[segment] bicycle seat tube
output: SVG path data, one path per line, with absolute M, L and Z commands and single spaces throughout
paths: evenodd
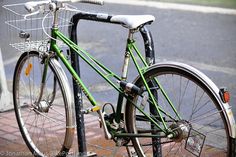
M 126 48 L 125 52 L 123 65 L 122 70 L 121 79 L 122 81 L 126 81 L 127 79 L 128 70 L 130 57 L 130 52 L 128 50 L 129 45 L 129 41 L 132 41 L 133 39 L 133 35 L 135 31 L 131 30 L 129 30 L 127 41 Z M 124 98 L 122 94 L 119 94 L 118 98 L 117 107 L 116 115 L 115 119 L 117 123 L 119 123 L 121 118 L 121 113 L 123 101 L 123 97 Z

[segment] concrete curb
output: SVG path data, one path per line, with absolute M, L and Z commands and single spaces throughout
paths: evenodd
M 0 49 L 0 112 L 6 111 L 9 110 L 13 108 L 12 96 L 10 92 L 8 91 L 7 87 L 7 83 L 5 73 L 2 57 L 1 48 Z
M 106 0 L 104 1 L 108 3 L 121 4 L 130 5 L 143 6 L 156 8 L 160 9 L 177 10 L 182 11 L 186 11 L 202 13 L 213 13 L 231 15 L 236 15 L 236 9 L 231 9 L 215 7 L 205 6 L 194 5 L 184 4 L 168 3 L 151 1 L 139 0 L 128 0 L 124 1 L 118 0 Z

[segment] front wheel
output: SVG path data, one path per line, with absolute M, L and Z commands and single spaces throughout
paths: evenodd
M 23 53 L 16 64 L 13 81 L 13 95 L 15 112 L 20 131 L 26 144 L 34 156 L 41 156 L 39 157 L 48 156 L 66 156 L 72 144 L 75 127 L 74 110 L 68 85 L 67 80 L 65 80 L 65 75 L 55 59 L 50 59 L 48 68 L 45 76 L 46 80 L 44 85 L 41 83 L 43 75 L 45 59 L 37 51 L 32 51 Z
M 167 129 L 179 134 L 171 138 L 166 136 L 159 136 L 159 138 L 154 138 L 132 137 L 131 139 L 136 152 L 138 156 L 157 156 L 157 151 L 162 154 L 163 157 L 202 156 L 218 156 L 225 157 L 230 155 L 231 144 L 230 143 L 229 129 L 226 122 L 227 118 L 224 113 L 225 112 L 220 103 L 220 101 L 212 90 L 210 85 L 202 78 L 204 75 L 195 69 L 195 72 L 191 70 L 193 68 L 184 64 L 171 62 L 170 63 L 154 65 L 143 75 L 157 101 L 158 106 L 162 109 L 161 116 L 167 127 Z M 127 101 L 125 115 L 125 119 L 128 132 L 137 134 L 154 135 L 162 135 L 162 132 L 140 112 L 140 108 L 157 122 L 162 129 L 165 125 L 161 122 L 160 117 L 153 114 L 156 113 L 155 108 L 148 100 L 150 100 L 148 93 L 141 78 L 137 78 L 134 83 L 138 86 L 143 88 L 144 90 L 143 94 L 131 98 L 131 101 Z M 169 98 L 175 108 L 173 109 L 168 101 Z M 176 110 L 179 116 L 173 111 Z M 165 92 L 161 91 L 162 87 Z M 163 95 L 167 94 L 168 98 Z

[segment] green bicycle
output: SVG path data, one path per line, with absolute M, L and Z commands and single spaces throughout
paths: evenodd
M 75 120 L 74 105 L 72 101 L 72 96 L 67 77 L 61 65 L 64 65 L 90 102 L 93 107 L 83 110 L 84 114 L 92 112 L 97 112 L 100 118 L 100 122 L 103 128 L 106 139 L 114 140 L 120 146 L 127 146 L 132 145 L 135 150 L 134 156 L 152 156 L 155 151 L 153 146 L 159 145 L 163 156 L 207 156 L 216 154 L 222 156 L 234 156 L 235 130 L 235 121 L 230 107 L 228 101 L 229 96 L 227 91 L 220 90 L 216 86 L 210 79 L 201 72 L 194 68 L 183 63 L 171 62 L 158 63 L 153 65 L 149 65 L 136 46 L 133 34 L 145 25 L 150 24 L 156 19 L 150 15 L 116 15 L 103 18 L 109 18 L 112 22 L 122 23 L 124 27 L 129 30 L 121 77 L 110 70 L 86 51 L 66 37 L 60 30 L 59 24 L 60 20 L 58 15 L 61 10 L 65 10 L 83 12 L 71 7 L 63 2 L 73 2 L 100 3 L 100 1 L 80 0 L 59 0 L 51 1 L 45 1 L 29 2 L 25 3 L 25 8 L 33 15 L 48 11 L 44 18 L 43 23 L 52 12 L 53 16 L 53 22 L 51 28 L 51 33 L 46 35 L 50 38 L 46 50 L 28 51 L 24 52 L 20 57 L 16 65 L 13 80 L 13 94 L 15 111 L 18 124 L 22 135 L 30 151 L 36 156 L 66 156 L 72 145 L 75 128 Z M 66 57 L 58 44 L 59 41 L 65 44 L 74 51 L 99 75 L 119 93 L 116 109 L 116 111 L 112 105 L 99 105 L 75 71 Z M 127 81 L 127 77 L 130 60 L 132 60 L 139 75 L 132 83 Z M 107 106 L 111 106 L 113 113 L 107 115 L 104 111 Z M 22 36 L 28 39 L 31 35 L 21 31 Z M 49 8 L 49 11 L 43 7 Z

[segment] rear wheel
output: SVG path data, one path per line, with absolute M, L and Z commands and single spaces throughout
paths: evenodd
M 158 139 L 160 140 L 154 140 L 151 138 L 140 138 L 142 137 L 131 138 L 134 147 L 138 156 L 154 156 L 156 146 L 161 143 L 160 151 L 163 157 L 178 157 L 187 156 L 189 157 L 197 155 L 206 156 L 219 156 L 223 157 L 229 155 L 230 146 L 229 141 L 229 131 L 226 124 L 226 119 L 221 108 L 221 107 L 212 91 L 208 87 L 205 82 L 200 79 L 190 71 L 182 67 L 172 64 L 171 66 L 164 64 L 159 64 L 159 65 L 145 73 L 145 78 L 151 87 L 151 91 L 155 94 L 159 107 L 164 110 L 167 114 L 161 113 L 162 117 L 165 121 L 168 129 L 173 131 L 177 134 L 171 139 L 164 137 Z M 129 133 L 145 133 L 145 135 L 157 134 L 161 135 L 161 133 L 157 133 L 160 129 L 153 127 L 152 123 L 146 119 L 139 118 L 145 116 L 129 101 L 127 101 L 125 114 L 127 129 Z M 136 96 L 130 99 L 147 113 L 159 124 L 161 128 L 164 128 L 158 117 L 154 115 L 153 106 L 151 110 L 148 102 L 144 103 L 145 99 L 150 99 L 146 91 L 140 96 Z M 159 80 L 158 81 L 165 91 L 181 118 L 178 118 L 161 91 L 155 80 Z M 139 77 L 134 84 L 145 89 L 142 81 Z M 160 141 L 155 143 L 154 141 Z
M 66 156 L 67 153 L 72 144 L 73 139 L 74 129 L 72 126 L 74 123 L 72 107 L 68 105 L 70 105 L 68 100 L 68 96 L 65 89 L 65 84 L 62 80 L 60 75 L 58 69 L 52 66 L 52 62 L 50 62 L 47 71 L 46 82 L 44 86 L 42 95 L 40 94 L 41 88 L 41 81 L 43 73 L 44 66 L 44 62 L 42 58 L 38 52 L 31 51 L 23 53 L 17 63 L 15 70 L 13 81 L 13 89 L 14 107 L 17 120 L 21 133 L 28 147 L 34 156 Z

